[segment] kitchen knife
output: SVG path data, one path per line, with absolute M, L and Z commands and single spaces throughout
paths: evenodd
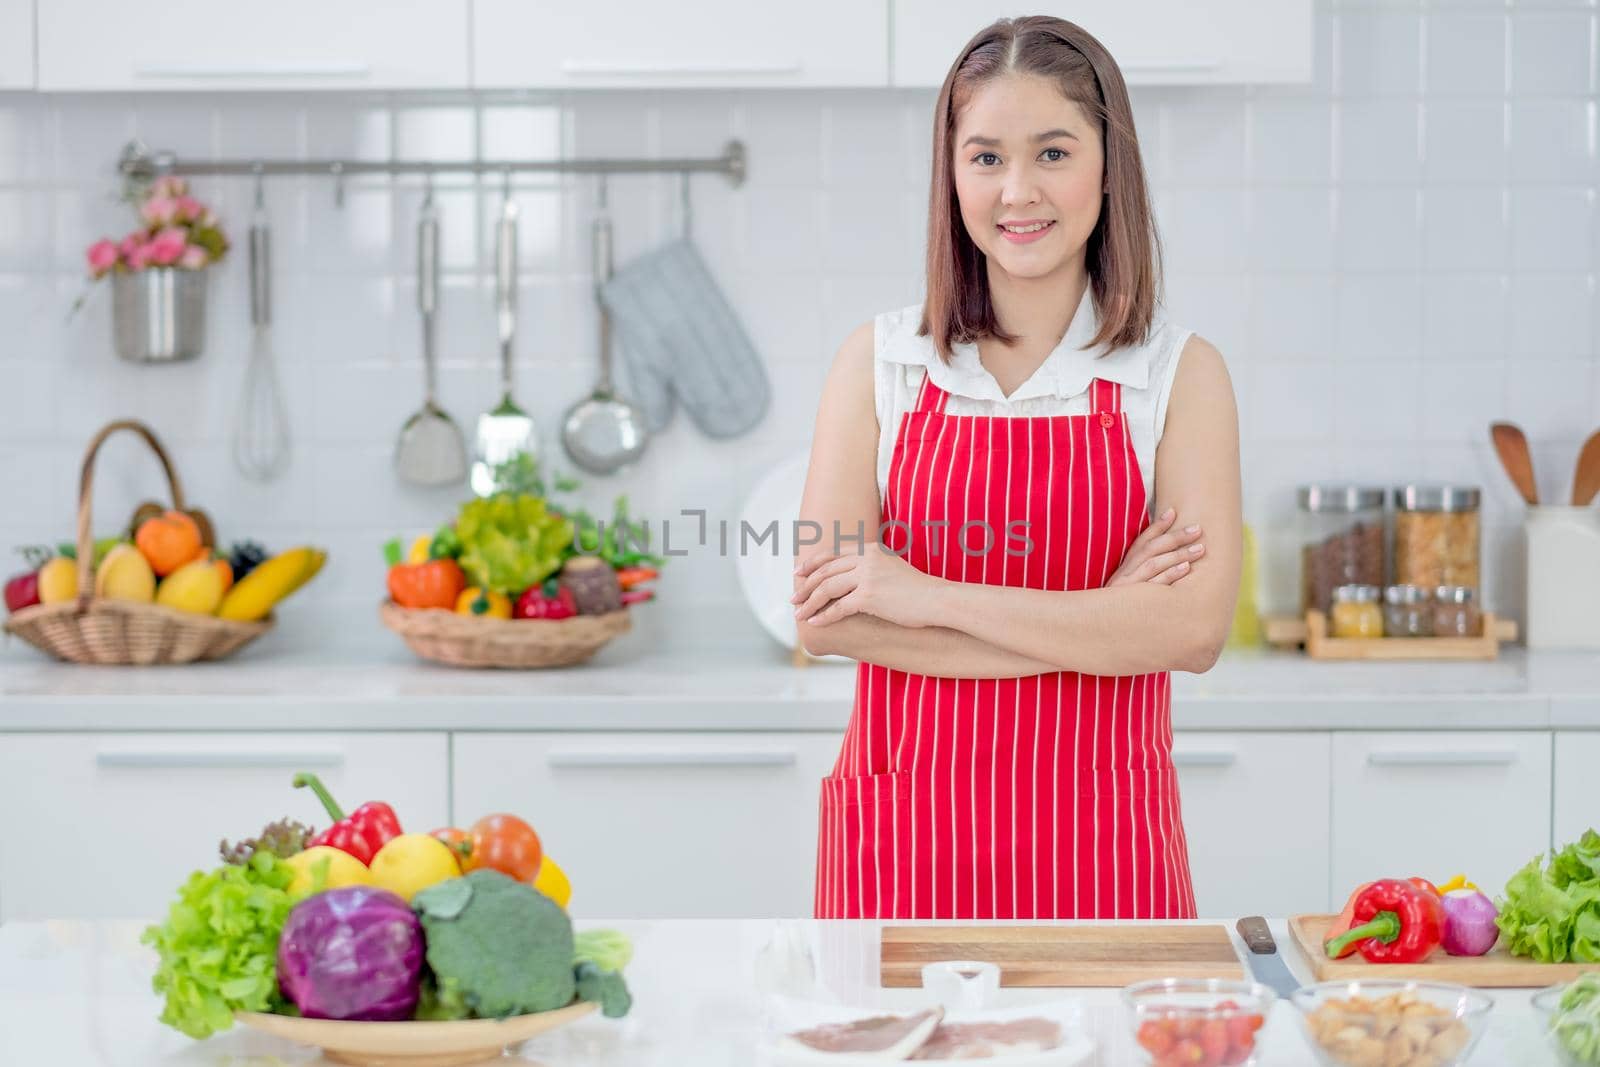
M 1300 983 L 1291 973 L 1279 952 L 1266 920 L 1260 916 L 1248 916 L 1237 920 L 1236 929 L 1249 950 L 1247 962 L 1254 979 L 1271 988 L 1281 996 L 1286 996 L 1300 987 Z

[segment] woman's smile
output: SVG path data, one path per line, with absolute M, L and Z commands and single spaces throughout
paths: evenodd
M 1054 220 L 1032 220 L 1025 222 L 1006 224 L 998 224 L 997 228 L 1005 239 L 1014 244 L 1025 244 L 1037 241 L 1053 231 L 1055 226 Z

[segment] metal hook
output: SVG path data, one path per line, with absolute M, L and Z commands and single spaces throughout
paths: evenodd
M 607 205 L 607 178 L 606 174 L 602 172 L 597 177 L 597 201 L 599 208 L 604 209 Z
M 680 188 L 681 208 L 682 236 L 687 239 L 691 236 L 692 224 L 692 208 L 690 196 L 690 172 L 686 170 L 680 172 Z
M 254 176 L 254 207 L 258 212 L 264 209 L 264 164 L 259 160 L 252 163 L 252 172 Z
M 512 167 L 506 166 L 503 171 L 503 195 L 506 200 L 510 200 L 512 196 Z
M 434 197 L 434 173 L 431 166 L 424 170 L 424 198 L 423 207 L 427 208 L 432 206 Z
M 330 164 L 330 171 L 334 179 L 334 194 L 336 207 L 343 208 L 345 201 L 344 167 L 342 162 L 336 161 Z

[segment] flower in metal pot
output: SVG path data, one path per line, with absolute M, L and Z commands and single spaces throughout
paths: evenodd
M 134 273 L 153 268 L 170 268 L 197 272 L 223 259 L 231 246 L 213 210 L 191 194 L 186 180 L 169 174 L 153 181 L 136 203 L 139 226 L 116 242 L 106 237 L 92 243 L 86 254 L 89 277 L 93 282 L 114 274 Z M 83 304 L 86 294 L 74 304 L 74 311 Z

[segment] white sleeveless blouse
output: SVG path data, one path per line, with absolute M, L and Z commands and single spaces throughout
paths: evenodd
M 1162 435 L 1170 394 L 1181 352 L 1192 332 L 1168 324 L 1158 314 L 1145 343 L 1106 351 L 1104 346 L 1083 349 L 1099 327 L 1091 289 L 1087 289 L 1063 338 L 1036 371 L 1007 398 L 981 362 L 976 343 L 956 344 L 948 366 L 940 359 L 931 338 L 916 336 L 922 313 L 922 304 L 880 314 L 874 319 L 874 393 L 879 430 L 877 481 L 881 500 L 884 495 L 902 413 L 915 409 L 918 392 L 926 374 L 948 394 L 945 412 L 950 415 L 1029 418 L 1090 413 L 1089 385 L 1096 377 L 1122 385 L 1122 402 L 1151 513 L 1156 506 L 1155 454 Z

